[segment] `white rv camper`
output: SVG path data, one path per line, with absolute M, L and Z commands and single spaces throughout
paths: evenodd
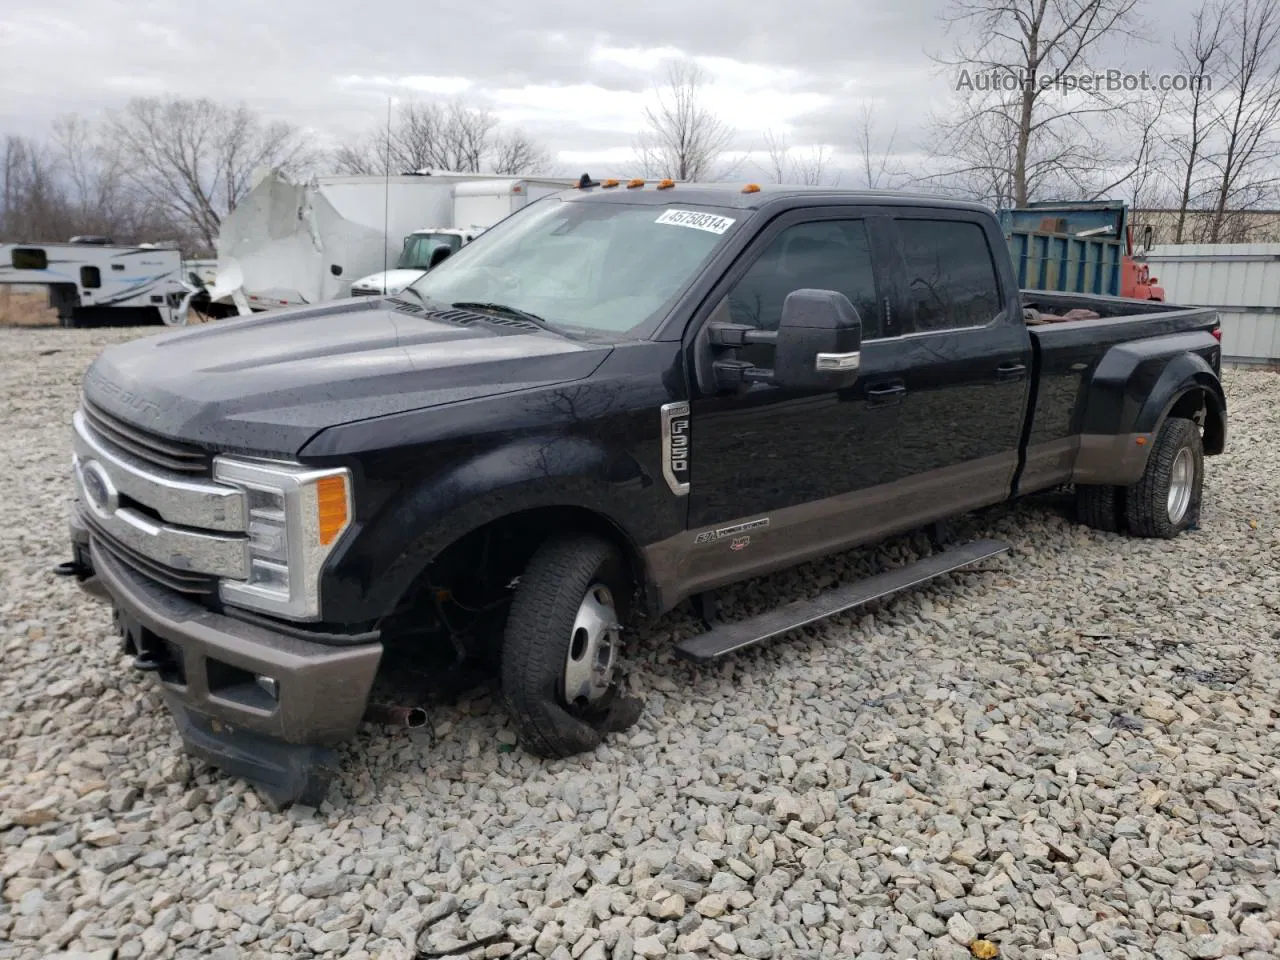
M 405 238 L 425 225 L 450 228 L 457 226 L 458 203 L 463 214 L 490 217 L 498 195 L 525 204 L 530 185 L 557 190 L 573 184 L 573 180 L 545 180 L 493 175 L 437 173 L 399 176 L 327 176 L 296 184 L 277 172 L 266 173 L 220 225 L 216 281 L 199 299 L 203 311 L 224 316 L 350 297 L 352 282 L 398 263 Z M 467 192 L 471 184 L 493 182 L 496 187 L 474 196 Z M 473 201 L 490 206 L 467 207 Z
M 0 284 L 47 286 L 50 307 L 56 310 L 62 327 L 176 324 L 185 313 L 186 302 L 197 288 L 183 281 L 183 263 L 180 250 L 146 245 L 131 247 L 108 245 L 102 238 L 78 237 L 67 243 L 34 243 L 0 244 Z
M 575 182 L 571 180 L 501 178 L 458 183 L 453 186 L 453 201 L 450 225 L 441 224 L 416 230 L 406 237 L 394 269 L 363 277 L 351 283 L 350 294 L 356 296 L 398 293 L 421 276 L 440 257 L 449 255 L 504 218 L 535 201 L 565 189 Z

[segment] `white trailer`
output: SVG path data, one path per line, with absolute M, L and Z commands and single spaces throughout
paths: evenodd
M 210 258 L 188 260 L 184 261 L 184 275 L 189 278 L 194 273 L 201 284 L 210 286 L 216 282 L 216 259 Z
M 569 180 L 524 178 L 520 179 L 493 179 L 456 183 L 453 187 L 453 202 L 450 222 L 416 230 L 406 237 L 394 269 L 365 276 L 353 282 L 350 289 L 351 296 L 397 294 L 421 276 L 433 263 L 432 256 L 446 247 L 451 253 L 467 244 L 482 232 L 516 211 L 544 197 L 562 191 L 577 181 Z
M 0 284 L 46 286 L 50 307 L 56 310 L 62 327 L 176 324 L 185 316 L 187 303 L 198 288 L 184 281 L 181 251 L 151 245 L 117 246 L 101 242 L 101 238 L 73 238 L 73 242 L 0 244 Z
M 494 175 L 437 173 L 396 176 L 324 176 L 297 184 L 277 172 L 266 173 L 222 222 L 218 241 L 216 281 L 198 299 L 201 310 L 216 315 L 231 315 L 350 297 L 352 282 L 398 263 L 406 236 L 425 227 L 456 227 L 459 201 L 463 215 L 492 220 L 499 206 L 526 203 L 531 189 L 539 195 L 573 185 L 574 180 L 546 180 Z M 472 186 L 486 183 L 493 185 L 472 195 Z

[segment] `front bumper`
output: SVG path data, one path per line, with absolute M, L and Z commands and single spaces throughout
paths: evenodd
M 112 603 L 116 622 L 139 669 L 155 673 L 189 752 L 226 771 L 251 781 L 272 803 L 318 802 L 337 768 L 333 745 L 353 735 L 361 721 L 382 653 L 381 643 L 339 648 L 299 639 L 211 611 L 142 577 L 100 546 L 78 516 L 71 523 L 71 537 L 84 588 Z M 274 695 L 259 681 L 257 676 L 274 681 Z

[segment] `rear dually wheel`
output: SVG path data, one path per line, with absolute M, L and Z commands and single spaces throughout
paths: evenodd
M 1129 534 L 1136 536 L 1171 539 L 1197 522 L 1202 498 L 1204 459 L 1201 433 L 1195 421 L 1179 417 L 1170 417 L 1161 425 L 1141 479 L 1125 491 L 1125 514 Z

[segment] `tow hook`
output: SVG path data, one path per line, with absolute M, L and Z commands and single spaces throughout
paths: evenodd
M 53 574 L 60 576 L 75 576 L 81 579 L 84 579 L 93 574 L 93 569 L 78 560 L 71 560 L 59 564 L 53 568 Z

